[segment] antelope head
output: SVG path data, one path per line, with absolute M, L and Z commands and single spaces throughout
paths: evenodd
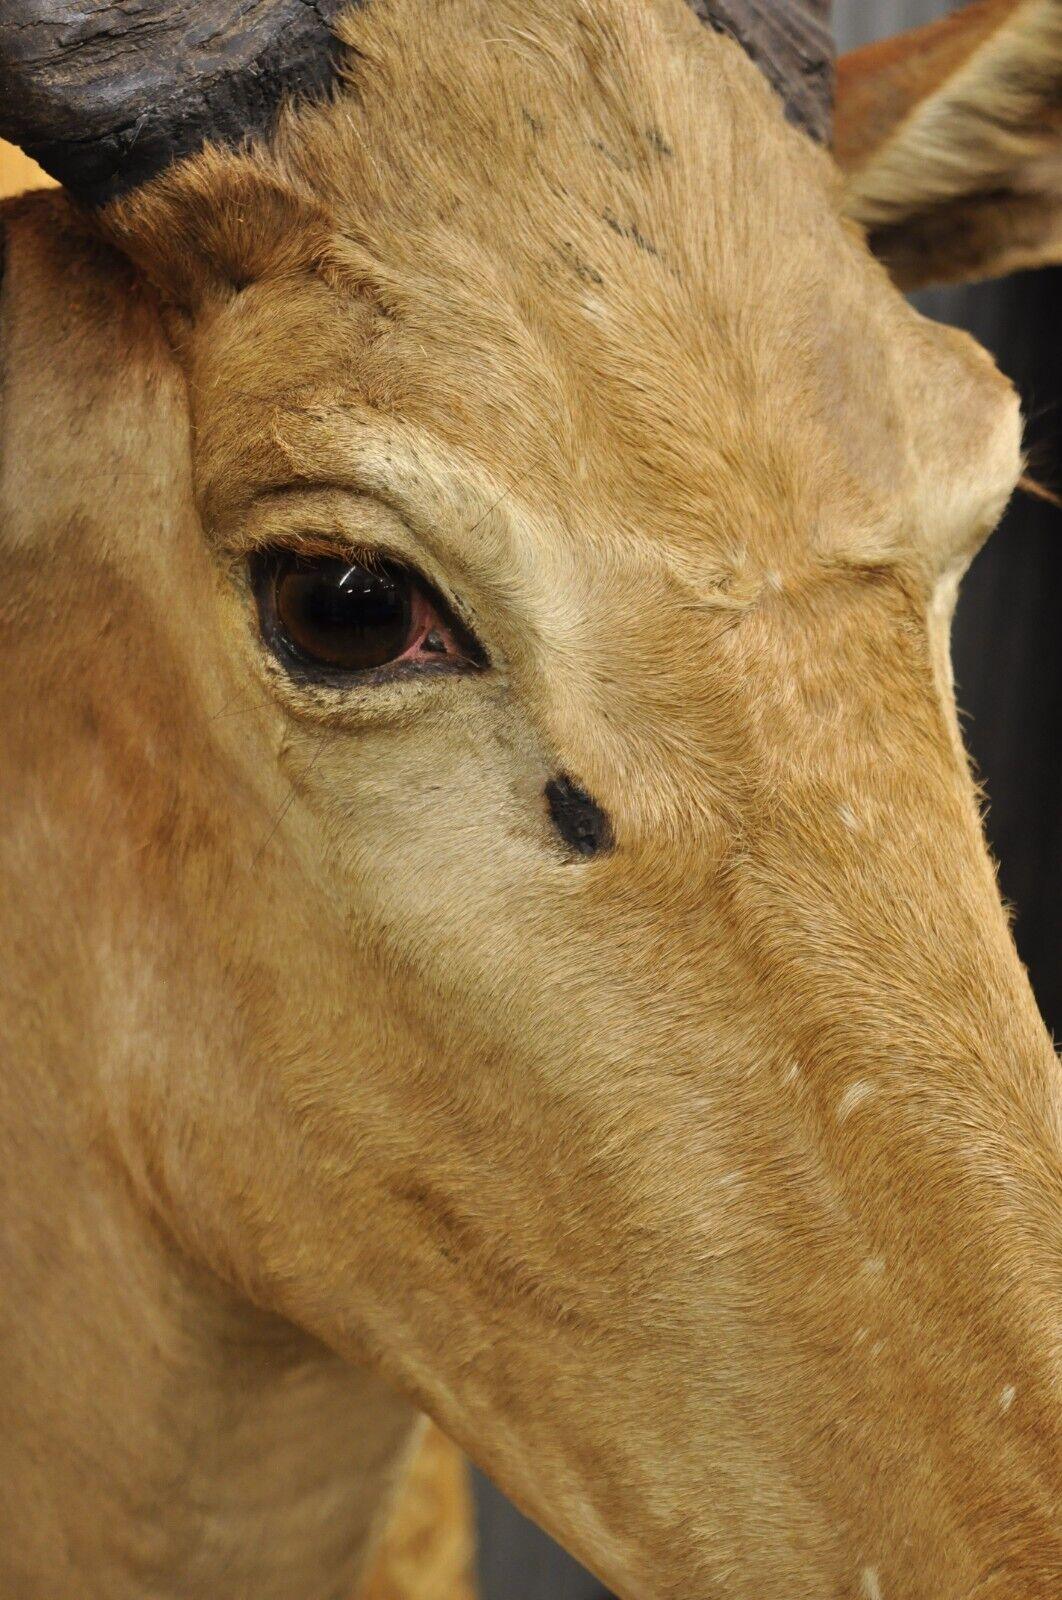
M 5 28 L 30 127 L 8 123 L 95 211 L 37 196 L 7 211 L 4 291 L 4 600 L 9 752 L 3 766 L 15 1017 L 8 1133 L 29 1218 L 12 1249 L 10 1280 L 56 1331 L 7 1430 L 8 1478 L 39 1507 L 57 1498 L 42 1464 L 41 1416 L 65 1449 L 90 1449 L 98 1502 L 162 1506 L 162 1532 L 118 1535 L 119 1516 L 94 1517 L 68 1482 L 63 1507 L 22 1519 L 14 1592 L 143 1593 L 143 1574 L 183 1571 L 181 1594 L 228 1593 L 209 1555 L 223 1548 L 220 1511 L 195 1544 L 198 1512 L 181 1500 L 193 1457 L 201 1471 L 220 1373 L 256 1373 L 253 1405 L 278 1417 L 282 1380 L 261 1349 L 319 1351 L 310 1442 L 270 1435 L 268 1466 L 241 1461 L 226 1507 L 295 1452 L 301 1507 L 270 1545 L 264 1513 L 224 1568 L 257 1595 L 334 1594 L 356 1567 L 371 1515 L 345 1521 L 330 1465 L 353 1459 L 379 1498 L 419 1407 L 627 1600 L 1046 1600 L 1061 1590 L 1062 1085 L 1005 922 L 957 727 L 947 628 L 960 574 L 999 515 L 1020 471 L 1017 399 L 988 357 L 965 336 L 922 320 L 868 248 L 861 222 L 904 281 L 992 271 L 1016 260 L 996 212 L 1013 202 L 1026 218 L 1022 260 L 1048 259 L 1056 242 L 1059 48 L 1056 4 L 990 4 L 959 18 L 924 51 L 845 64 L 837 143 L 848 176 L 814 138 L 825 129 L 824 6 L 698 5 L 677 0 L 374 0 L 364 7 L 182 7 L 181 38 L 124 19 Z M 141 1588 L 114 1576 L 135 1543 Z

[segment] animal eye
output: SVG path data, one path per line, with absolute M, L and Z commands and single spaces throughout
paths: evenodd
M 252 575 L 264 633 L 269 643 L 288 660 L 320 675 L 362 673 L 399 663 L 411 665 L 477 664 L 478 649 L 414 573 L 396 563 L 367 563 L 342 556 L 300 554 L 280 547 L 258 552 L 252 559 Z

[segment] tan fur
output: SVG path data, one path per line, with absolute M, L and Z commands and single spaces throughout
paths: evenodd
M 114 255 L 59 196 L 10 207 L 3 309 L 4 835 L 8 1065 L 0 1081 L 8 1183 L 0 1469 L 14 1515 L 0 1557 L 5 1597 L 325 1599 L 366 1575 L 423 1410 L 626 1600 L 1053 1599 L 1060 1589 L 1062 1094 L 1058 1068 L 1009 938 L 957 729 L 947 656 L 947 625 L 962 565 L 993 524 L 1020 470 L 1016 399 L 982 351 L 908 308 L 844 217 L 832 164 L 792 129 L 746 57 L 675 5 L 572 0 L 381 0 L 346 20 L 352 82 L 334 105 L 289 116 L 270 149 L 202 155 L 104 218 Z M 340 692 L 298 686 L 262 646 L 246 581 L 246 552 L 260 542 L 321 540 L 411 560 L 464 614 L 491 656 L 484 672 Z M 551 828 L 542 791 L 563 769 L 610 814 L 615 850 L 575 861 Z
M 368 1579 L 359 1593 L 362 1600 L 475 1600 L 473 1514 L 467 1464 L 462 1456 L 436 1427 L 429 1426 L 405 1481 Z
M 21 151 L 0 140 L 0 197 L 17 194 L 29 189 L 48 185 L 52 182 L 37 164 L 24 155 Z
M 835 152 L 847 175 L 847 205 L 851 215 L 871 230 L 871 243 L 903 288 L 988 277 L 1062 260 L 1062 0 L 980 0 L 936 23 L 843 57 L 838 65 Z

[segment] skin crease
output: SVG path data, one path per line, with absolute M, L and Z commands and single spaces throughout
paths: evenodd
M 365 1572 L 424 1410 L 625 1600 L 1045 1599 L 1059 1590 L 1061 1088 L 1058 1067 L 1009 937 L 956 724 L 946 634 L 958 574 L 998 516 L 1020 468 L 1016 398 L 973 342 L 915 316 L 843 218 L 836 169 L 794 130 L 741 52 L 673 5 L 454 3 L 425 21 L 414 0 L 382 0 L 346 22 L 358 70 L 336 105 L 287 117 L 270 152 L 204 154 L 103 217 L 113 248 L 59 195 L 8 206 L 3 322 L 4 921 L 5 1385 L 0 1416 L 4 1595 L 339 1597 Z M 323 538 L 412 562 L 451 602 L 489 654 L 485 670 L 333 691 L 296 684 L 262 647 L 245 570 L 252 546 Z M 544 788 L 561 771 L 592 795 L 612 824 L 613 848 L 582 860 L 550 824 Z

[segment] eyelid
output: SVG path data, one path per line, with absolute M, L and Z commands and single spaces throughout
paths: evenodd
M 407 566 L 401 569 L 427 606 L 427 619 L 421 617 L 416 643 L 422 639 L 425 626 L 438 625 L 452 648 L 437 657 L 409 654 L 410 644 L 385 660 L 365 666 L 319 656 L 290 630 L 277 605 L 277 578 L 282 570 L 289 569 L 290 553 L 282 544 L 251 552 L 246 564 L 258 614 L 261 660 L 273 682 L 295 696 L 294 709 L 309 716 L 326 715 L 332 725 L 359 725 L 365 717 L 388 716 L 408 701 L 411 686 L 440 682 L 443 678 L 477 672 L 492 665 L 478 638 L 462 625 L 439 596 Z M 327 559 L 332 572 L 347 560 L 336 561 L 334 548 Z M 398 565 L 389 561 L 381 564 L 394 568 Z
M 374 552 L 420 570 L 425 567 L 425 548 L 401 517 L 374 498 L 336 485 L 294 485 L 263 492 L 245 509 L 237 525 L 226 533 L 225 543 L 236 557 L 243 557 L 264 546 L 282 545 L 300 553 L 335 554 L 349 550 L 355 556 Z
M 467 630 L 475 636 L 489 661 L 497 658 L 478 617 L 463 595 L 455 590 L 448 573 L 424 539 L 414 532 L 398 512 L 375 497 L 342 485 L 323 483 L 282 486 L 262 491 L 243 512 L 236 524 L 221 533 L 231 559 L 242 564 L 257 550 L 278 545 L 306 555 L 349 555 L 356 561 L 390 560 L 403 566 L 437 595 Z

